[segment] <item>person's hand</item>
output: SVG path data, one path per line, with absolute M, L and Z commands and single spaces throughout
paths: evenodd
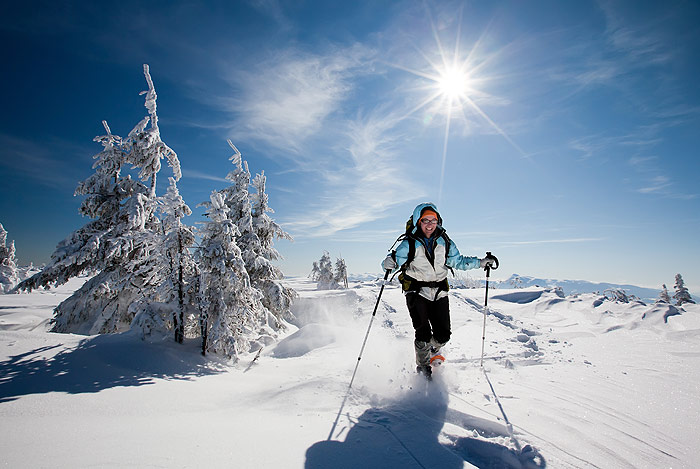
M 391 271 L 395 269 L 398 265 L 391 255 L 388 255 L 384 260 L 382 264 L 384 270 L 388 270 Z
M 492 269 L 496 269 L 498 266 L 498 259 L 489 252 L 486 257 L 480 260 L 480 266 L 485 269 L 487 268 Z

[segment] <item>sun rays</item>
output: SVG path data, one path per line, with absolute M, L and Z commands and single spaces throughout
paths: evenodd
M 461 38 L 461 14 L 456 15 L 460 18 L 455 35 L 454 47 L 448 50 L 444 47 L 433 18 L 428 11 L 434 44 L 428 52 L 416 47 L 416 51 L 424 60 L 424 66 L 415 68 L 392 64 L 393 67 L 407 72 L 415 76 L 421 82 L 415 87 L 423 96 L 417 104 L 407 112 L 406 117 L 423 112 L 423 123 L 427 125 L 438 119 L 444 120 L 444 130 L 441 168 L 437 201 L 441 202 L 445 174 L 450 133 L 454 121 L 459 120 L 466 128 L 475 127 L 480 120 L 500 135 L 522 156 L 527 158 L 526 154 L 513 140 L 487 113 L 478 102 L 491 96 L 486 91 L 490 80 L 485 71 L 486 65 L 498 54 L 483 55 L 479 49 L 482 38 L 476 40 L 466 55 L 460 50 Z

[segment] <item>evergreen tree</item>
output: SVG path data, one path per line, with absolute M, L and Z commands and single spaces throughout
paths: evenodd
M 102 121 L 107 134 L 94 139 L 103 145 L 103 150 L 94 157 L 96 161 L 93 167 L 96 172 L 78 185 L 74 194 L 85 196 L 80 208 L 80 214 L 94 219 L 59 243 L 48 266 L 39 273 L 21 283 L 19 287 L 28 290 L 39 287 L 65 283 L 71 278 L 84 273 L 97 274 L 56 308 L 53 320 L 53 331 L 88 334 L 118 332 L 129 327 L 134 316 L 153 294 L 161 279 L 157 253 L 160 248 L 162 229 L 160 220 L 156 215 L 155 181 L 161 157 L 167 157 L 174 171 L 175 180 L 180 178 L 179 162 L 176 155 L 161 141 L 158 129 L 155 103 L 156 95 L 147 65 L 143 68 L 149 88 L 145 104 L 149 113 L 130 133 L 126 140 L 112 133 L 107 123 Z M 122 174 L 124 166 L 130 163 L 139 170 L 141 179 L 149 185 Z
M 695 302 L 692 298 L 688 290 L 685 286 L 681 274 L 676 274 L 675 279 L 675 287 L 674 285 L 675 293 L 672 297 L 677 300 L 676 305 L 679 306 L 683 305 L 685 303 L 690 303 L 694 304 Z
M 161 140 L 156 109 L 157 95 L 150 74 L 148 65 L 144 63 L 143 68 L 149 90 L 141 91 L 141 95 L 146 95 L 145 104 L 149 114 L 140 121 L 129 134 L 127 143 L 129 148 L 127 161 L 140 169 L 139 178 L 144 181 L 150 181 L 150 190 L 149 197 L 153 199 L 156 195 L 156 185 L 157 175 L 161 168 L 161 159 L 166 158 L 173 171 L 174 177 L 177 182 L 181 177 L 180 163 L 175 152 Z
M 230 211 L 223 193 L 215 191 L 210 195 L 210 202 L 202 204 L 208 209 L 206 215 L 209 220 L 202 229 L 202 239 L 196 255 L 200 271 L 199 308 L 201 312 L 202 354 L 208 351 L 230 357 L 235 357 L 240 352 L 248 352 L 251 338 L 256 338 L 266 317 L 261 301 L 261 293 L 251 286 L 241 251 L 236 242 L 240 232 L 229 216 Z
M 320 277 L 320 269 L 317 261 L 314 261 L 312 266 L 312 270 L 309 275 L 308 277 L 313 281 L 318 282 L 318 281 Z
M 172 314 L 173 322 L 172 328 L 175 333 L 175 340 L 182 343 L 185 336 L 185 323 L 188 310 L 196 301 L 198 275 L 197 268 L 190 250 L 195 242 L 195 236 L 192 228 L 182 223 L 182 218 L 191 215 L 191 211 L 180 195 L 174 178 L 169 178 L 170 185 L 166 194 L 160 200 L 159 210 L 162 214 L 163 238 L 162 248 L 157 253 L 158 263 L 162 268 L 160 285 L 156 289 L 156 300 L 174 306 Z M 190 315 L 195 313 L 191 310 Z
M 280 281 L 283 277 L 282 272 L 271 262 L 281 257 L 273 245 L 275 238 L 292 239 L 265 213 L 273 211 L 268 206 L 264 175 L 257 175 L 252 184 L 256 192 L 252 195 L 249 190 L 251 183 L 247 162 L 243 160 L 241 154 L 232 142 L 228 141 L 234 152 L 230 159 L 235 167 L 226 177 L 233 185 L 221 191 L 230 210 L 229 215 L 236 225 L 240 233 L 237 243 L 240 248 L 251 283 L 262 295 L 262 302 L 268 313 L 267 325 L 276 330 L 284 327 L 283 319 L 291 319 L 290 306 L 296 294 L 293 290 L 283 285 Z
M 19 281 L 19 275 L 15 261 L 15 253 L 14 240 L 7 244 L 7 232 L 0 222 L 0 292 L 9 292 Z
M 341 257 L 336 260 L 335 269 L 334 279 L 336 283 L 340 286 L 342 286 L 347 289 L 348 287 L 347 271 L 347 267 L 344 259 Z
M 318 263 L 318 272 L 317 289 L 323 290 L 340 288 L 337 282 L 336 282 L 330 255 L 327 251 L 325 251 Z
M 668 292 L 666 284 L 662 284 L 662 289 L 660 293 L 658 298 L 657 303 L 671 303 L 671 299 Z
M 252 183 L 255 193 L 251 195 L 253 223 L 254 234 L 257 241 L 255 245 L 256 261 L 249 269 L 250 278 L 263 295 L 263 303 L 273 315 L 278 322 L 283 319 L 291 319 L 293 315 L 290 310 L 291 305 L 297 294 L 294 290 L 284 285 L 281 281 L 284 277 L 282 271 L 272 263 L 282 257 L 274 247 L 274 239 L 284 239 L 292 241 L 292 237 L 281 228 L 267 213 L 275 213 L 268 203 L 268 196 L 265 189 L 266 185 L 266 178 L 263 172 L 254 177 Z

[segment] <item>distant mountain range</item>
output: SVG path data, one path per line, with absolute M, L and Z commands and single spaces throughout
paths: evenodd
M 625 284 L 602 283 L 598 283 L 582 280 L 560 280 L 536 278 L 514 274 L 510 278 L 499 283 L 502 288 L 512 287 L 517 277 L 521 282 L 520 287 L 524 288 L 532 286 L 553 287 L 560 287 L 566 295 L 581 293 L 588 293 L 601 292 L 610 289 L 620 289 L 639 298 L 644 301 L 655 301 L 659 296 L 661 289 L 654 289 Z M 670 287 L 668 295 L 673 296 L 674 291 Z
M 600 292 L 601 294 L 608 289 L 620 289 L 639 298 L 641 301 L 652 302 L 658 299 L 661 289 L 646 288 L 633 285 L 606 283 L 598 283 L 582 280 L 568 280 L 546 279 L 514 274 L 506 280 L 497 282 L 493 282 L 496 288 L 514 288 L 514 282 L 516 278 L 520 278 L 519 288 L 525 288 L 533 286 L 550 287 L 560 287 L 566 295 L 581 293 L 591 293 Z M 379 279 L 379 274 L 349 274 L 348 276 L 350 281 L 369 281 Z M 670 297 L 674 295 L 673 285 L 667 285 Z M 700 298 L 694 295 L 691 295 L 696 302 L 700 302 Z M 479 282 L 483 284 L 483 279 Z

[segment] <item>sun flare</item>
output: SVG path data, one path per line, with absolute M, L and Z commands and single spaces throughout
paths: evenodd
M 487 67 L 493 63 L 499 51 L 489 54 L 482 53 L 483 35 L 475 41 L 470 49 L 463 53 L 461 33 L 461 12 L 458 16 L 459 20 L 453 48 L 445 48 L 439 31 L 429 9 L 427 9 L 435 46 L 425 51 L 416 47 L 419 54 L 425 61 L 424 65 L 417 68 L 396 64 L 390 64 L 394 67 L 409 73 L 420 79 L 414 89 L 424 93 L 415 105 L 406 112 L 407 117 L 418 112 L 422 113 L 422 121 L 425 126 L 433 125 L 437 122 L 444 123 L 442 162 L 437 195 L 438 205 L 441 200 L 447 162 L 448 143 L 453 122 L 459 123 L 466 128 L 477 128 L 482 121 L 499 134 L 524 158 L 530 158 L 487 113 L 482 107 L 492 95 L 488 91 L 489 82 L 493 77 L 486 73 Z
M 451 66 L 445 68 L 440 74 L 438 79 L 436 81 L 437 88 L 442 95 L 452 100 L 468 96 L 470 78 L 468 72 L 456 66 Z

